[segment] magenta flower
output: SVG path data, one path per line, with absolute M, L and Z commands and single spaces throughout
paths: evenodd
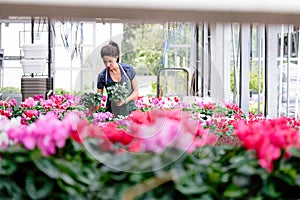
M 240 139 L 245 148 L 251 150 L 255 150 L 261 166 L 265 168 L 269 171 L 272 171 L 274 167 L 273 162 L 281 157 L 283 151 L 284 155 L 282 156 L 289 156 L 289 149 L 297 144 L 300 140 L 300 136 L 297 130 L 289 124 L 289 120 L 283 117 L 276 119 L 266 119 L 258 121 L 251 121 L 247 124 L 246 120 L 241 120 L 235 124 L 235 133 Z
M 76 125 L 78 117 L 76 115 L 68 114 L 63 120 L 59 120 L 57 116 L 52 112 L 48 112 L 45 116 L 40 116 L 38 120 L 31 124 L 27 126 L 22 125 L 17 128 L 12 128 L 8 130 L 8 135 L 11 140 L 24 146 L 26 149 L 31 150 L 35 148 L 39 148 L 44 156 L 49 156 L 55 154 L 57 148 L 61 148 L 65 146 L 65 142 L 70 136 L 72 132 L 76 131 Z
M 8 104 L 11 106 L 9 107 L 16 106 L 17 106 L 17 102 L 14 98 L 10 98 L 8 101 Z
M 94 122 L 97 123 L 101 123 L 112 120 L 114 115 L 112 113 L 108 112 L 98 112 L 100 113 L 95 113 L 93 114 Z
M 191 116 L 189 113 L 178 110 L 152 110 L 146 113 L 138 111 L 133 112 L 131 116 L 128 118 L 129 122 L 129 126 L 130 132 L 133 136 L 138 137 L 141 141 L 141 145 L 144 151 L 149 151 L 154 152 L 160 154 L 168 148 L 176 148 L 191 153 L 200 145 L 199 141 L 198 141 L 207 130 L 204 130 L 202 125 L 197 121 L 191 120 Z M 203 143 L 204 145 L 208 143 Z
M 27 98 L 22 102 L 20 104 L 22 108 L 32 108 L 36 105 L 36 101 L 31 97 L 30 97 L 28 98 Z

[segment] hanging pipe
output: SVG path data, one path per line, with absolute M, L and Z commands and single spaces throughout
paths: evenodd
M 33 45 L 34 41 L 34 18 L 32 15 L 31 20 L 31 42 Z
M 51 78 L 51 62 L 52 58 L 51 51 L 51 45 L 52 41 L 51 38 L 52 40 L 51 33 L 51 25 L 50 18 L 48 18 L 48 77 Z
M 34 44 L 34 18 L 32 15 L 31 20 L 31 43 Z M 31 73 L 31 77 L 33 78 L 34 77 L 34 73 Z

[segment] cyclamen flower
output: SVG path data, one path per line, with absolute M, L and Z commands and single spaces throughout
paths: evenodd
M 7 104 L 9 103 L 3 100 L 0 100 L 0 106 L 3 107 L 8 107 L 9 104 Z
M 33 108 L 36 104 L 37 103 L 32 97 L 28 97 L 30 98 L 27 98 L 22 102 L 20 104 L 22 108 Z
M 282 117 L 277 119 L 267 119 L 255 122 L 248 123 L 244 120 L 240 121 L 235 124 L 235 133 L 240 139 L 245 148 L 251 150 L 255 150 L 261 166 L 265 168 L 269 171 L 272 171 L 274 167 L 273 162 L 281 157 L 283 151 L 285 156 L 289 157 L 289 149 L 297 144 L 300 140 L 298 131 L 289 125 L 287 119 Z
M 209 102 L 199 102 L 197 103 L 200 108 L 214 110 L 215 109 L 215 105 L 213 103 Z
M 38 120 L 34 123 L 27 126 L 21 126 L 17 128 L 12 128 L 8 130 L 8 135 L 11 140 L 15 142 L 24 145 L 25 149 L 31 150 L 35 148 L 39 148 L 44 156 L 52 155 L 56 153 L 56 147 L 60 148 L 64 147 L 66 141 L 69 137 L 76 127 L 76 117 L 71 119 L 67 117 L 63 121 L 59 120 L 55 114 L 50 112 L 43 116 L 40 116 Z
M 12 98 L 11 97 L 8 101 L 9 107 L 16 106 L 17 106 L 17 102 L 16 99 Z
M 22 124 L 26 125 L 30 123 L 31 122 L 32 122 L 38 118 L 40 114 L 40 111 L 36 110 L 24 110 L 23 115 L 22 113 L 21 124 Z
M 47 112 L 48 111 L 54 107 L 54 105 L 51 99 L 47 100 L 46 100 L 40 104 L 44 107 L 44 108 Z
M 44 95 L 40 95 L 42 94 L 38 95 L 34 95 L 33 98 L 35 101 L 40 101 L 44 99 Z
M 101 112 L 98 112 L 100 113 L 95 113 L 93 114 L 94 122 L 97 123 L 101 123 L 107 121 L 112 120 L 113 116 L 114 116 L 113 114 L 109 112 L 103 112 L 105 113 Z
M 236 112 L 237 113 L 242 113 L 242 112 L 241 108 L 237 105 L 232 103 L 233 102 L 226 102 L 225 104 L 226 108 L 230 109 Z
M 168 148 L 176 148 L 181 150 L 190 153 L 194 151 L 197 146 L 208 144 L 204 141 L 201 142 L 202 137 L 207 130 L 204 130 L 201 124 L 197 121 L 191 120 L 191 116 L 187 113 L 180 110 L 152 110 L 146 113 L 148 114 L 138 113 L 137 111 L 132 113 L 131 120 L 132 120 L 129 127 L 130 131 L 135 137 L 140 137 L 142 147 L 144 151 L 149 151 L 154 152 L 160 154 Z M 138 115 L 135 117 L 133 116 Z
M 6 116 L 4 117 L 8 118 L 12 116 L 12 112 L 8 110 L 0 110 L 0 116 Z
M 124 145 L 126 145 L 130 143 L 134 138 L 134 137 L 129 134 L 124 130 L 123 129 L 119 129 L 116 123 L 112 122 L 108 123 L 103 127 L 102 130 L 105 135 L 109 140 L 110 141 L 115 144 L 116 143 L 120 143 Z
M 50 97 L 50 101 L 51 99 L 52 101 L 55 105 L 59 105 L 58 106 L 62 104 L 65 100 L 64 96 L 60 95 L 53 95 Z
M 149 108 L 154 109 L 172 109 L 181 108 L 183 104 L 178 97 L 158 97 L 160 98 L 155 97 L 141 96 L 137 98 L 135 102 L 136 102 L 137 107 L 141 109 Z
M 7 119 L 6 117 L 1 117 L 0 115 L 0 149 L 3 148 L 7 148 L 10 144 L 14 143 L 10 139 L 7 133 L 7 132 L 10 128 L 17 127 L 20 125 L 20 119 L 18 118 Z
M 16 108 L 17 103 L 15 99 L 11 98 L 7 101 L 8 102 L 1 100 L 0 101 L 0 116 L 6 116 L 4 117 L 8 118 L 12 117 L 15 106 Z

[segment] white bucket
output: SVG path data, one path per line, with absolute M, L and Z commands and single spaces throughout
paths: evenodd
M 22 59 L 21 62 L 23 69 L 23 73 L 44 73 L 46 66 L 46 59 Z
M 23 45 L 24 58 L 27 59 L 31 59 L 31 58 L 35 59 L 36 58 L 38 59 L 47 58 L 47 47 L 46 45 L 36 44 L 25 44 L 27 45 Z

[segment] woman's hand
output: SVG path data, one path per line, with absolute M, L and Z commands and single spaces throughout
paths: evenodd
M 128 99 L 126 98 L 127 99 L 116 102 L 117 107 L 118 106 L 121 106 L 128 103 Z

